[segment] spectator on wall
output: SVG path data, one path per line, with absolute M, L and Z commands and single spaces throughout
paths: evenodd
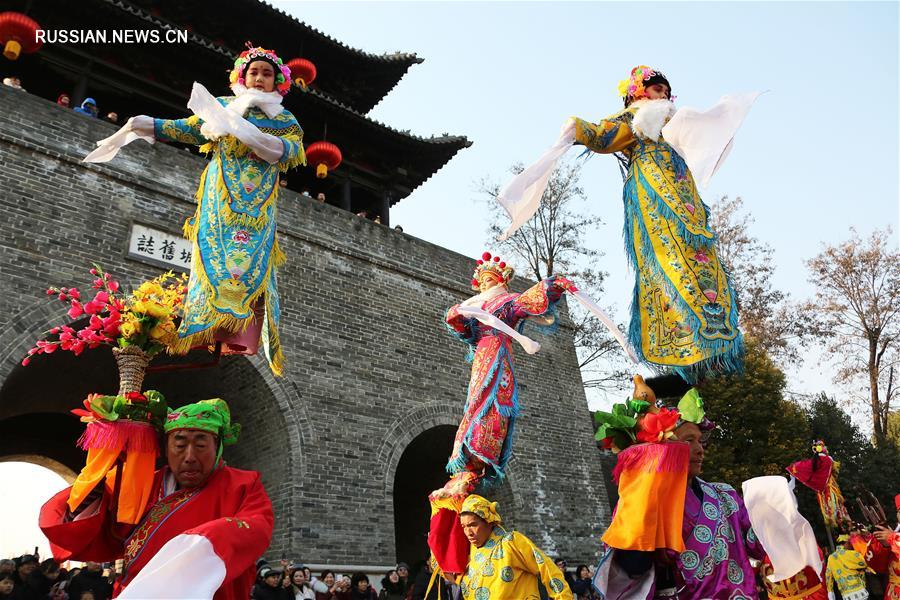
M 74 111 L 80 114 L 90 117 L 97 118 L 98 112 L 98 108 L 94 99 L 92 98 L 86 98 L 82 103 L 80 107 L 76 107 Z
M 23 91 L 27 91 L 21 86 L 21 81 L 18 76 L 13 75 L 3 79 L 3 84 L 9 87 Z

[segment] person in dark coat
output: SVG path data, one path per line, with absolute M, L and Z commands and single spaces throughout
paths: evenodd
M 412 588 L 411 600 L 434 600 L 450 598 L 450 594 L 447 582 L 441 577 L 437 577 L 431 591 L 426 595 L 432 575 L 432 567 L 429 561 L 425 561 L 418 572 Z
M 76 576 L 72 578 L 68 591 L 70 599 L 79 600 L 83 591 L 91 591 L 94 596 L 94 600 L 110 600 L 112 593 L 112 587 L 107 578 L 104 577 L 102 567 L 100 563 L 90 561 L 85 563 L 85 567 Z
M 294 600 L 294 595 L 289 588 L 285 588 L 282 583 L 284 573 L 281 569 L 273 568 L 268 569 L 264 567 L 261 571 L 262 584 L 257 584 L 253 589 L 252 600 Z
M 39 568 L 31 572 L 28 576 L 24 586 L 21 588 L 24 600 L 46 600 L 54 583 L 60 578 L 60 565 L 54 559 L 47 559 L 40 563 Z

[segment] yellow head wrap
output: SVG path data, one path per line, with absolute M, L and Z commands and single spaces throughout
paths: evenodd
M 460 514 L 467 513 L 473 513 L 489 523 L 495 523 L 500 524 L 501 518 L 498 512 L 498 503 L 489 501 L 481 496 L 473 494 L 466 498 L 461 507 Z

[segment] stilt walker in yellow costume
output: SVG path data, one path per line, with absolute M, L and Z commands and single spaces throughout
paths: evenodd
M 161 140 L 198 145 L 213 157 L 201 177 L 196 195 L 197 211 L 184 225 L 184 233 L 193 243 L 192 269 L 176 351 L 185 352 L 191 348 L 221 341 L 225 353 L 255 354 L 261 341 L 274 374 L 282 374 L 283 358 L 278 332 L 280 307 L 275 270 L 286 260 L 275 239 L 279 173 L 304 163 L 303 132 L 294 116 L 280 105 L 291 86 L 290 71 L 273 51 L 257 47 L 246 50 L 236 59 L 230 78 L 233 96 L 213 98 L 203 86 L 195 82 L 188 106 L 195 114 L 185 119 L 169 120 L 135 116 L 116 134 L 97 143 L 99 147 L 84 160 L 90 162 L 108 162 L 121 146 L 139 138 L 151 142 Z
M 729 152 L 733 135 L 758 93 L 725 97 L 706 114 L 689 109 L 674 110 L 669 82 L 661 72 L 639 65 L 618 87 L 625 109 L 596 123 L 574 117 L 568 120 L 556 145 L 517 177 L 500 193 L 499 200 L 513 220 L 502 238 L 508 237 L 535 213 L 555 162 L 575 143 L 593 152 L 617 155 L 623 166 L 625 180 L 623 195 L 625 248 L 636 275 L 628 339 L 638 359 L 658 371 L 676 373 L 692 384 L 706 375 L 741 369 L 744 342 L 738 327 L 737 302 L 715 248 L 716 234 L 709 228 L 707 208 L 700 197 L 694 179 L 706 183 Z

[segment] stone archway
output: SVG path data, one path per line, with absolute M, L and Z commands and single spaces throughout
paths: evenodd
M 391 498 L 394 512 L 395 550 L 397 560 L 413 564 L 428 557 L 427 539 L 430 517 L 430 508 L 427 498 L 429 493 L 443 485 L 449 477 L 445 469 L 458 425 L 459 417 L 454 410 L 444 405 L 428 404 L 418 408 L 396 423 L 380 449 L 380 464 L 385 464 L 386 497 Z M 514 458 L 507 467 L 507 475 L 500 487 L 480 492 L 491 500 L 500 502 L 504 525 L 512 529 L 516 525 L 519 498 L 516 492 L 515 463 Z
M 441 425 L 429 429 L 419 434 L 405 449 L 396 468 L 393 489 L 394 527 L 397 560 L 414 564 L 428 557 L 427 539 L 430 516 L 430 509 L 427 497 L 430 492 L 444 485 L 448 477 L 445 468 L 447 457 L 452 447 L 456 427 L 448 425 Z
M 9 462 L 14 462 L 29 463 L 46 469 L 54 473 L 59 476 L 69 484 L 73 483 L 78 473 L 65 464 L 41 454 L 8 454 L 0 458 L 0 463 Z

